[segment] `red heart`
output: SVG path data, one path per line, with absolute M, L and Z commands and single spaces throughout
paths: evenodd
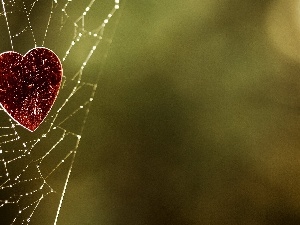
M 31 131 L 35 131 L 45 118 L 50 110 L 57 96 L 60 86 L 62 78 L 62 66 L 58 57 L 50 49 L 39 47 L 29 51 L 23 56 L 16 52 L 10 51 L 0 54 L 0 102 L 5 110 L 14 120 L 27 129 Z

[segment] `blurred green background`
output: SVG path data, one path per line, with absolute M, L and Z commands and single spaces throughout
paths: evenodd
M 127 0 L 120 19 L 98 87 L 81 142 L 58 224 L 99 224 L 107 225 L 130 224 L 156 225 L 161 224 L 175 225 L 242 224 L 248 225 L 265 224 L 300 224 L 300 94 L 299 83 L 300 69 L 299 2 L 294 0 L 242 0 L 186 0 Z

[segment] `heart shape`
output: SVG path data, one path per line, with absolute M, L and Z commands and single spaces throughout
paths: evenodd
M 60 86 L 62 78 L 62 66 L 60 61 L 56 54 L 47 48 L 40 47 L 29 50 L 24 56 L 14 51 L 10 51 L 0 54 L 0 103 L 7 113 L 17 122 L 22 126 L 32 132 L 38 128 L 45 118 L 50 110 L 57 96 Z

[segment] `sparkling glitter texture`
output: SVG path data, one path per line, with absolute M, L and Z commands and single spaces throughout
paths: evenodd
M 50 110 L 57 96 L 60 86 L 62 78 L 62 66 L 58 57 L 50 50 L 46 48 L 35 48 L 26 53 L 24 56 L 16 52 L 11 51 L 0 54 L 0 102 L 7 113 L 22 126 L 31 131 L 35 131 L 45 118 Z

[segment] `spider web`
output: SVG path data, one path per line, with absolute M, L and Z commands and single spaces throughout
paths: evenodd
M 45 47 L 54 51 L 61 60 L 64 72 L 61 88 L 56 101 L 46 119 L 35 132 L 29 132 L 9 117 L 1 107 L 0 112 L 0 224 L 57 224 L 64 197 L 83 130 L 97 86 L 98 75 L 103 66 L 117 24 L 120 5 L 119 0 L 13 0 L 1 0 L 2 9 L 0 13 L 1 42 L 0 47 L 1 52 L 13 50 L 23 54 L 35 47 Z

